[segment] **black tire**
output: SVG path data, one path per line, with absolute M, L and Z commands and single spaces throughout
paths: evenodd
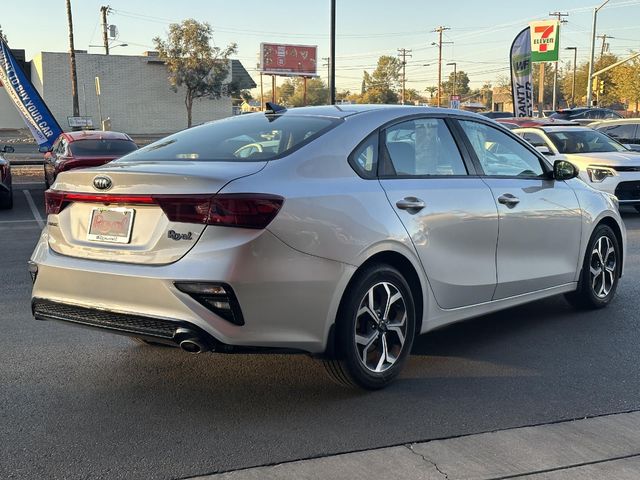
M 324 361 L 327 372 L 337 383 L 351 387 L 355 386 L 371 390 L 384 388 L 399 374 L 411 350 L 415 334 L 415 305 L 410 288 L 401 273 L 391 265 L 381 264 L 367 267 L 357 275 L 344 296 L 336 319 L 335 350 L 333 357 Z
M 575 307 L 581 309 L 597 309 L 606 307 L 614 297 L 620 275 L 621 261 L 622 257 L 620 243 L 613 230 L 608 225 L 600 225 L 594 230 L 587 247 L 577 290 L 564 295 L 567 301 Z M 610 253 L 606 253 L 610 248 L 614 250 Z M 603 273 L 595 274 L 596 273 L 599 269 Z M 596 251 L 600 250 L 600 257 Z
M 0 196 L 0 210 L 5 210 L 12 209 L 13 207 L 13 194 L 12 189 L 11 187 L 8 193 L 8 194 L 4 196 Z

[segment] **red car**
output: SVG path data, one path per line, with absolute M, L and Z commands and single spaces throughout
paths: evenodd
M 62 133 L 54 143 L 50 149 L 44 150 L 44 175 L 47 188 L 52 184 L 59 173 L 68 170 L 78 168 L 100 166 L 133 151 L 139 148 L 126 133 L 107 131 L 74 131 Z

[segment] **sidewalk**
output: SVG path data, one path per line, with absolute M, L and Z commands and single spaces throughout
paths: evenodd
M 540 480 L 598 479 L 635 480 L 640 479 L 640 411 L 530 427 L 526 427 L 414 444 L 293 462 L 272 466 L 260 467 L 196 478 L 214 480 L 373 480 L 377 479 L 410 480 L 473 480 L 523 479 Z

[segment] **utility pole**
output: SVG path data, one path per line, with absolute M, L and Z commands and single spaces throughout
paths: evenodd
M 411 52 L 413 51 L 403 48 L 398 50 L 398 57 L 402 58 L 402 81 L 401 100 L 401 104 L 404 105 L 405 103 L 405 97 L 406 67 L 406 57 L 412 57 Z
M 108 28 L 107 15 L 109 13 L 110 7 L 108 6 L 100 6 L 100 10 L 102 18 L 103 40 L 104 47 L 106 55 L 109 55 Z
M 77 79 L 76 64 L 74 44 L 73 26 L 71 4 L 70 0 L 66 0 L 67 16 L 68 18 L 70 58 L 71 81 L 72 95 L 72 100 L 73 116 L 79 116 L 79 105 L 77 83 Z
M 330 104 L 333 105 L 335 104 L 335 49 L 336 27 L 336 0 L 331 0 L 331 18 L 330 53 L 330 62 L 329 89 L 329 96 Z
M 323 57 L 322 59 L 324 62 L 322 66 L 327 68 L 327 84 L 329 87 L 331 71 L 330 70 L 330 58 L 328 57 Z M 329 99 L 328 100 L 330 105 L 331 101 L 331 95 L 329 91 L 328 90 Z
M 554 71 L 553 91 L 552 102 L 552 109 L 555 110 L 557 109 L 557 95 L 558 73 L 558 61 L 555 62 Z M 568 13 L 564 13 L 556 11 L 549 13 L 549 15 L 557 18 L 559 25 L 563 23 L 567 23 L 567 21 L 561 18 L 568 16 Z M 558 31 L 558 44 L 560 39 Z
M 437 106 L 440 107 L 441 105 L 441 94 L 442 66 L 442 45 L 443 43 L 442 38 L 443 32 L 451 29 L 448 27 L 440 26 L 433 31 L 439 33 L 439 39 L 437 44 L 439 49 L 438 60 L 438 83 Z M 453 43 L 451 42 L 445 42 L 448 43 Z
M 603 56 L 605 52 L 609 50 L 608 45 L 609 44 L 605 42 L 607 38 L 611 39 L 615 39 L 615 37 L 605 34 L 595 37 L 598 38 L 602 38 L 602 44 L 600 56 L 601 57 Z
M 591 47 L 590 59 L 588 75 L 587 94 L 587 107 L 591 107 L 592 91 L 592 78 L 594 69 L 594 65 L 596 30 L 597 15 L 598 11 L 606 5 L 610 1 L 607 0 L 599 6 L 594 9 L 593 15 Z
M 571 96 L 572 100 L 571 105 L 572 108 L 575 107 L 575 95 L 576 77 L 576 73 L 577 51 L 577 47 L 566 47 L 565 50 L 573 50 L 574 54 L 573 66 L 573 70 L 572 91 Z

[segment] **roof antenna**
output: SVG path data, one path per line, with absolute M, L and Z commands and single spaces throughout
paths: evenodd
M 275 103 L 270 102 L 266 102 L 266 107 L 265 114 L 277 114 L 285 112 L 287 110 L 286 107 L 281 106 Z

